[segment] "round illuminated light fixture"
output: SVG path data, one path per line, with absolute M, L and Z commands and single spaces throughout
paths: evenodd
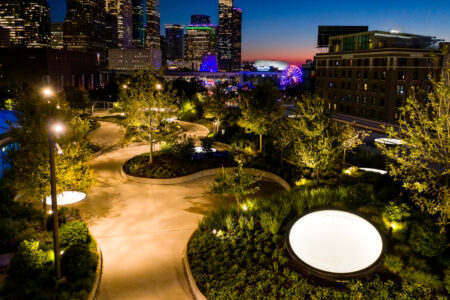
M 376 140 L 375 138 L 375 142 L 382 144 L 394 146 L 402 145 L 405 143 L 402 140 L 390 138 L 377 138 Z
M 81 192 L 73 191 L 66 191 L 62 193 L 57 195 L 57 204 L 60 205 L 67 205 L 76 203 L 81 201 L 85 199 L 86 198 L 86 194 Z M 47 196 L 46 199 L 46 203 L 51 206 L 52 202 L 51 196 Z
M 321 210 L 306 214 L 290 224 L 286 233 L 286 240 L 288 252 L 294 261 L 297 268 L 306 275 L 333 281 L 347 280 L 366 276 L 374 272 L 381 262 L 383 247 L 382 237 L 376 228 L 368 221 L 352 213 L 338 210 Z

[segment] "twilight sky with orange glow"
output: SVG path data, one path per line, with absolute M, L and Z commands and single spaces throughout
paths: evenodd
M 307 59 L 312 59 L 316 53 L 317 25 L 368 25 L 370 30 L 382 30 L 389 31 L 393 29 L 402 32 L 435 36 L 450 42 L 450 1 L 444 0 L 419 1 L 415 0 L 378 0 L 374 1 L 334 0 L 309 1 L 293 0 L 235 0 L 235 6 L 243 9 L 243 43 L 242 56 L 243 60 L 266 59 L 286 60 L 292 63 L 302 63 Z M 211 15 L 213 22 L 217 24 L 218 14 L 218 0 L 161 0 L 161 32 L 164 33 L 164 24 L 180 24 L 189 25 L 191 14 L 200 14 Z M 66 0 L 48 0 L 51 9 L 52 21 L 63 21 L 65 14 Z

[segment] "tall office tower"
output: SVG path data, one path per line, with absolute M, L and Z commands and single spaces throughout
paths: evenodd
M 216 25 L 204 26 L 200 26 L 196 24 L 193 24 L 186 27 L 186 49 L 185 58 L 191 62 L 196 66 L 200 67 L 204 55 L 208 53 L 216 53 L 216 37 L 217 27 Z
M 219 16 L 218 39 L 218 49 L 217 47 L 219 58 L 219 69 L 225 71 L 231 71 L 232 65 L 232 55 L 233 15 L 233 0 L 219 0 Z
M 117 15 L 109 14 L 111 13 L 106 13 L 105 16 L 105 35 L 104 40 L 108 49 L 117 48 L 119 47 L 119 41 L 118 36 L 119 38 L 118 29 L 118 19 Z
M 170 24 L 165 24 L 166 42 L 166 55 L 167 59 L 171 60 L 176 59 L 182 59 L 184 52 L 184 25 Z
M 211 16 L 203 15 L 191 15 L 191 24 L 203 24 L 208 25 L 206 24 L 211 24 Z
M 69 50 L 76 50 L 86 52 L 94 52 L 98 53 L 100 59 L 105 63 L 106 55 L 106 23 L 106 19 L 105 4 L 104 0 L 67 0 L 67 8 L 66 17 L 64 23 L 64 41 L 65 47 Z
M 133 43 L 135 47 L 140 48 L 144 48 L 145 44 L 145 39 L 144 16 L 144 4 L 143 0 L 132 0 L 132 33 Z
M 61 22 L 57 22 L 59 23 L 51 23 L 51 48 L 56 49 L 62 49 L 64 48 L 63 29 L 63 23 Z
M 118 47 L 126 49 L 132 47 L 132 5 L 131 0 L 106 0 L 106 4 L 105 8 L 107 12 L 117 17 L 117 25 L 118 43 Z
M 155 47 L 160 48 L 160 0 L 146 0 L 146 16 L 147 20 L 146 25 L 146 34 L 145 47 Z
M 232 19 L 233 20 L 232 27 L 232 68 L 231 66 L 232 71 L 241 71 L 241 60 L 242 36 L 241 31 L 242 33 L 242 9 L 238 8 L 233 8 Z
M 10 34 L 10 42 L 12 47 L 25 47 L 36 48 L 49 47 L 51 39 L 50 32 L 50 9 L 46 0 L 0 0 L 0 27 L 3 27 L 9 30 Z

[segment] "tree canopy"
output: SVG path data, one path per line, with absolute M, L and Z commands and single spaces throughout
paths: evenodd
M 433 90 L 423 99 L 415 92 L 410 95 L 399 109 L 400 113 L 399 128 L 389 127 L 385 129 L 390 138 L 401 139 L 402 146 L 392 147 L 380 145 L 384 153 L 388 158 L 389 173 L 397 179 L 401 180 L 405 188 L 412 192 L 413 201 L 425 211 L 438 217 L 438 223 L 443 227 L 449 223 L 450 215 L 450 190 L 449 186 L 450 168 L 450 87 L 444 76 L 439 80 L 432 80 Z M 450 76 L 450 69 L 448 65 L 444 75 Z

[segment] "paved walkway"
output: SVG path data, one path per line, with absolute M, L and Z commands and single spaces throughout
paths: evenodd
M 104 267 L 99 299 L 137 300 L 142 299 L 191 299 L 182 267 L 181 254 L 191 234 L 204 214 L 229 200 L 209 194 L 209 189 L 214 177 L 206 177 L 189 183 L 167 186 L 149 185 L 129 182 L 122 178 L 119 171 L 123 163 L 130 158 L 149 150 L 145 146 L 134 146 L 120 148 L 95 158 L 91 163 L 92 168 L 96 171 L 98 183 L 88 195 L 87 199 L 75 205 L 88 223 L 91 231 L 97 240 L 103 252 Z M 107 137 L 119 134 L 117 126 L 105 126 L 92 134 L 102 141 Z M 185 123 L 181 125 L 188 131 L 188 135 L 197 136 L 206 134 L 203 126 Z

